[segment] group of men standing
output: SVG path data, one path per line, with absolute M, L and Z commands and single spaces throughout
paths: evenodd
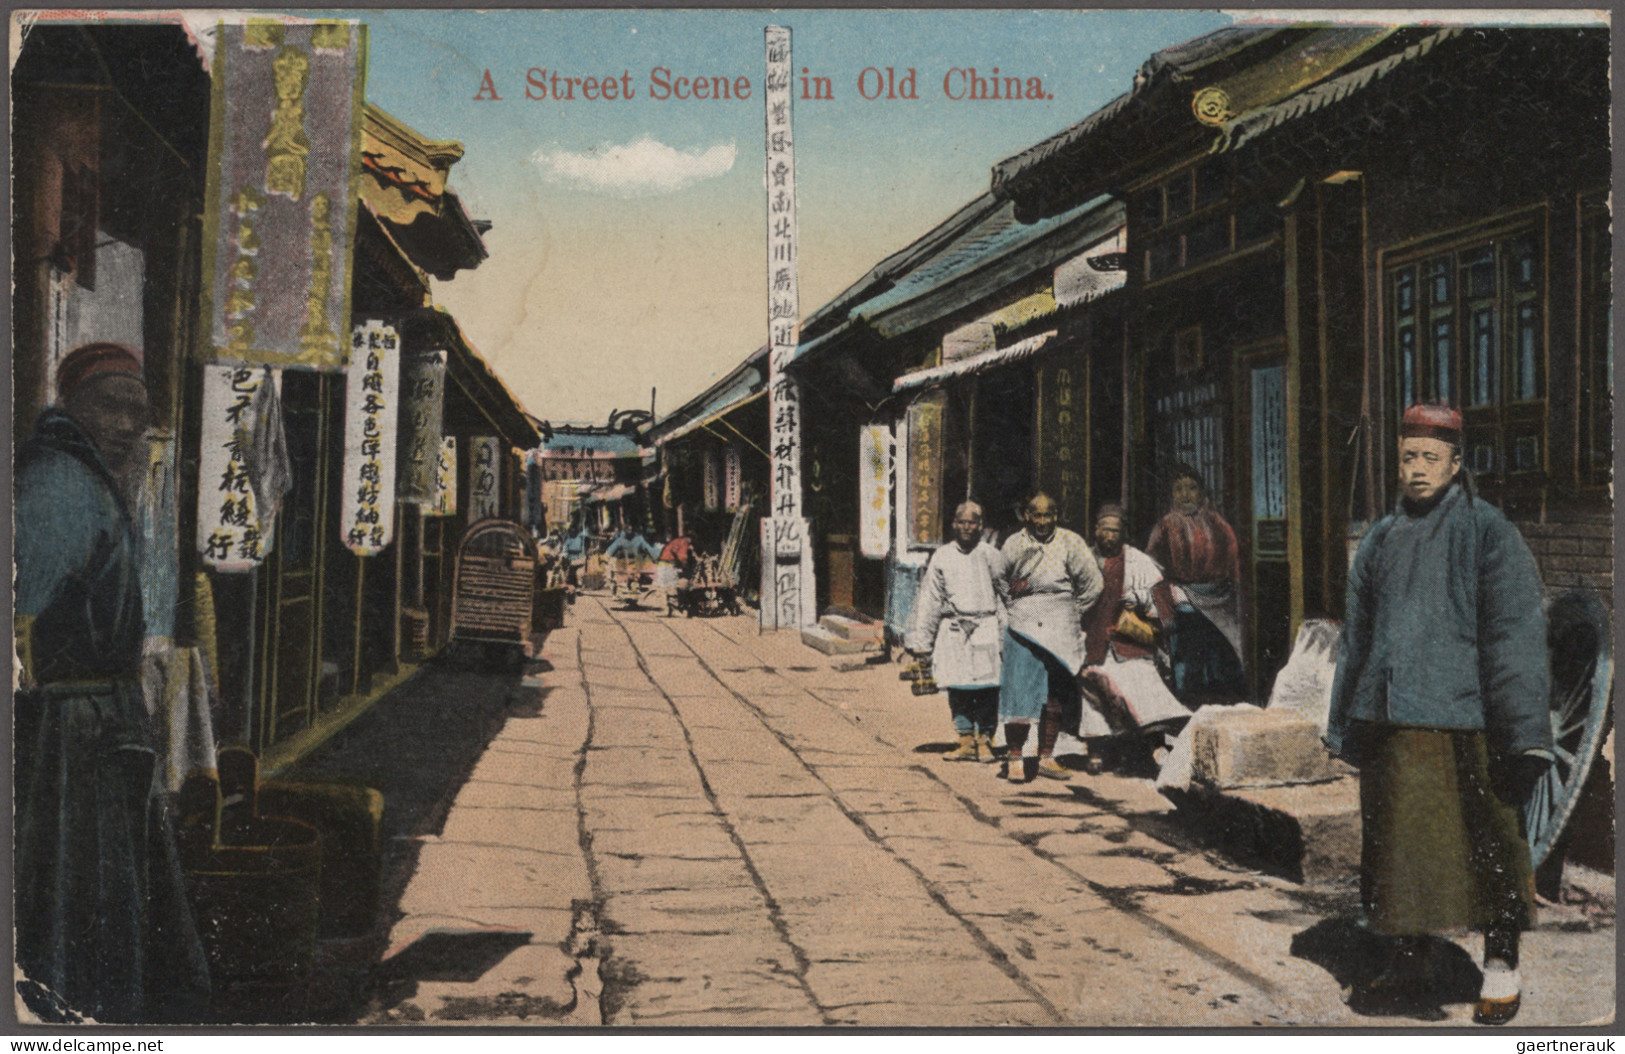
M 1474 1017 L 1482 1024 L 1505 1024 L 1520 1008 L 1519 933 L 1531 925 L 1535 893 L 1522 813 L 1553 759 L 1545 617 L 1537 565 L 1515 526 L 1477 494 L 1461 463 L 1462 417 L 1450 406 L 1415 405 L 1402 414 L 1398 455 L 1400 495 L 1394 510 L 1368 527 L 1352 562 L 1324 745 L 1360 771 L 1362 913 L 1366 929 L 1389 940 L 1386 967 L 1350 991 L 1350 1006 L 1365 1014 L 1408 1013 L 1433 990 L 1434 933 L 1469 926 L 1485 932 L 1483 982 Z M 1010 781 L 1070 775 L 1052 756 L 1059 729 L 1073 729 L 1090 744 L 1128 732 L 1166 732 L 1185 722 L 1193 705 L 1244 687 L 1234 596 L 1238 562 L 1234 533 L 1201 494 L 1199 478 L 1187 472 L 1174 479 L 1173 506 L 1152 533 L 1147 553 L 1124 544 L 1124 509 L 1106 504 L 1096 516 L 1093 551 L 1078 534 L 1058 526 L 1054 500 L 1039 492 L 1023 508 L 1024 527 L 997 549 L 982 539 L 982 510 L 971 501 L 956 510 L 953 540 L 931 556 L 904 646 L 916 656 L 933 655 L 935 680 L 946 689 L 960 741 L 950 760 L 991 760 L 995 721 L 1003 722 Z M 1151 657 L 1172 638 L 1171 656 L 1159 664 Z
M 915 656 L 932 656 L 932 678 L 947 691 L 959 743 L 947 759 L 992 761 L 996 724 L 1003 724 L 1009 781 L 1024 782 L 1034 775 L 1064 780 L 1072 774 L 1053 757 L 1060 732 L 1066 730 L 1094 744 L 1088 764 L 1098 771 L 1106 741 L 1132 736 L 1155 752 L 1191 713 L 1170 691 L 1153 656 L 1175 622 L 1175 596 L 1159 565 L 1144 552 L 1125 543 L 1126 518 L 1120 505 L 1104 505 L 1096 516 L 1094 549 L 1079 534 L 1059 526 L 1056 504 L 1046 493 L 1036 493 L 1023 505 L 1023 527 L 998 548 L 983 539 L 983 510 L 973 501 L 958 506 L 953 523 L 954 540 L 935 551 L 927 566 L 905 646 Z

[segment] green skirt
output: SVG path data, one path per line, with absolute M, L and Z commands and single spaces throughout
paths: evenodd
M 1360 728 L 1362 838 L 1361 896 L 1369 927 L 1388 935 L 1412 935 L 1470 927 L 1506 933 L 1529 928 L 1534 915 L 1534 881 L 1520 808 L 1495 794 L 1488 746 L 1483 733 L 1365 725 Z

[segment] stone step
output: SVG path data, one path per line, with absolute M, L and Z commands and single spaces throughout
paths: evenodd
M 837 635 L 822 626 L 801 629 L 800 633 L 803 644 L 827 655 L 847 655 L 879 650 L 881 645 L 880 640 L 848 639 Z
M 1244 864 L 1259 865 L 1303 881 L 1350 877 L 1359 873 L 1361 842 L 1358 778 L 1346 777 L 1326 782 L 1288 786 L 1236 788 L 1222 791 L 1194 782 L 1188 790 L 1166 789 L 1163 793 L 1177 806 L 1179 817 L 1213 847 Z
M 819 626 L 828 632 L 845 640 L 882 641 L 884 632 L 883 624 L 879 622 L 863 621 L 836 614 L 826 614 L 819 619 Z

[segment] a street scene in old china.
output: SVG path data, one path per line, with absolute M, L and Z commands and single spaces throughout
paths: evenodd
M 465 1029 L 1378 1029 L 1506 1036 L 1497 1026 L 1609 1030 L 1615 1019 L 1610 31 L 1606 11 L 1326 12 L 907 10 L 32 11 L 11 19 L 14 671 L 11 1009 L 24 1032 L 77 1034 L 92 1024 Z

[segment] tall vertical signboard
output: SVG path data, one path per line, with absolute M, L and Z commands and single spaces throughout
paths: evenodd
M 196 543 L 205 565 L 220 573 L 252 570 L 270 552 L 279 498 L 286 487 L 286 453 L 273 370 L 285 367 L 339 371 L 347 362 L 352 258 L 360 173 L 367 28 L 349 21 L 251 18 L 244 24 L 219 23 L 213 61 L 209 156 L 205 186 L 202 302 L 207 316 L 195 347 L 204 371 Z
M 795 353 L 799 332 L 795 177 L 791 117 L 791 41 L 789 28 L 772 26 L 766 28 L 766 152 L 768 316 L 770 349 L 768 382 L 771 471 L 768 514 L 762 520 L 762 587 L 761 622 L 762 628 L 797 628 L 812 625 L 816 619 L 812 556 L 808 528 L 801 509 L 801 412 L 798 383 L 784 370 Z
M 400 356 L 399 336 L 394 328 L 376 320 L 355 324 L 351 338 L 352 352 L 346 383 L 345 441 L 341 498 L 341 541 L 358 556 L 372 556 L 384 549 L 392 540 L 394 524 L 399 406 Z
M 501 464 L 503 456 L 503 446 L 500 437 L 489 436 L 485 437 L 474 437 L 472 441 L 470 477 L 470 521 L 500 516 L 501 477 Z
M 213 109 L 205 211 L 204 303 L 209 311 L 204 353 L 210 358 L 335 370 L 344 366 L 350 310 L 350 270 L 359 188 L 367 27 L 328 19 L 300 25 L 273 19 L 251 19 L 244 25 L 221 24 L 215 55 Z

